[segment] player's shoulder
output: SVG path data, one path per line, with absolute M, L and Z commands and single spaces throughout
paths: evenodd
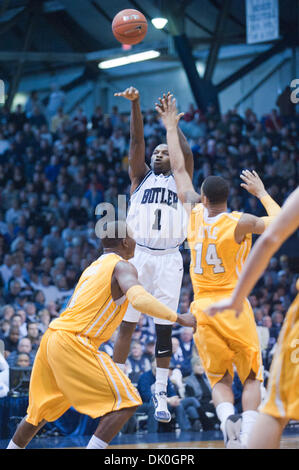
M 121 274 L 128 273 L 133 273 L 137 272 L 136 268 L 135 267 L 129 260 L 125 260 L 124 258 L 120 258 L 116 264 L 115 267 L 115 273 Z
M 140 188 L 144 185 L 145 182 L 150 182 L 150 181 L 154 176 L 154 174 L 152 170 L 149 170 L 144 176 L 142 179 L 133 191 L 131 195 L 132 196 L 138 192 Z
M 195 203 L 194 207 L 192 209 L 191 214 L 196 214 L 200 212 L 203 212 L 204 208 L 204 205 L 200 202 L 196 203 Z
M 239 222 L 239 221 L 244 214 L 243 212 L 237 211 L 234 211 L 230 212 L 225 212 L 224 214 L 227 219 L 229 219 L 233 220 L 237 222 Z

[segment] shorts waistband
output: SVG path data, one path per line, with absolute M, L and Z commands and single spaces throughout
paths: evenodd
M 136 243 L 136 248 L 139 250 L 152 254 L 150 255 L 159 256 L 179 252 L 179 244 L 177 247 L 166 249 L 156 249 L 152 248 Z

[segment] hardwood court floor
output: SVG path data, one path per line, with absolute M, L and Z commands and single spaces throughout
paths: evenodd
M 148 443 L 138 444 L 109 446 L 109 449 L 225 449 L 223 441 L 215 440 L 213 441 L 203 441 L 183 442 L 179 442 L 153 443 Z M 286 437 L 282 438 L 280 449 L 299 449 L 299 435 L 297 438 L 293 437 Z
M 157 434 L 138 433 L 127 435 L 120 435 L 113 439 L 108 449 L 122 450 L 131 449 L 155 449 L 159 450 L 168 449 L 184 449 L 188 450 L 201 449 L 225 449 L 220 431 L 205 432 L 195 433 L 191 432 L 178 434 L 174 433 L 155 433 Z M 57 436 L 55 437 L 35 437 L 29 445 L 27 449 L 84 449 L 89 441 L 90 436 Z M 284 433 L 281 442 L 280 449 L 299 449 L 299 427 L 292 429 L 287 429 Z M 5 449 L 8 444 L 9 440 L 2 440 L 0 443 L 0 449 Z

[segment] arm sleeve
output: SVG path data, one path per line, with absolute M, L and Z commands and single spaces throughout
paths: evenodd
M 267 194 L 267 195 L 261 198 L 260 200 L 266 210 L 268 215 L 271 216 L 276 216 L 280 213 L 281 209 L 279 205 L 275 202 L 269 194 Z
M 134 308 L 142 313 L 158 318 L 164 319 L 172 322 L 176 322 L 178 317 L 176 313 L 165 305 L 157 300 L 155 297 L 150 294 L 140 285 L 135 285 L 128 289 L 126 294 L 127 298 Z
M 265 227 L 265 231 L 268 227 L 276 218 L 275 216 L 264 216 L 266 217 L 262 217 L 260 218 L 264 221 Z

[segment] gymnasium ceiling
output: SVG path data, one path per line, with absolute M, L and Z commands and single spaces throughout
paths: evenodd
M 133 47 L 132 52 L 142 49 L 154 48 L 161 50 L 161 57 L 154 60 L 160 67 L 178 59 L 171 42 L 171 35 L 168 29 L 157 31 L 150 22 L 150 18 L 160 16 L 161 1 L 147 0 L 0 0 L 0 77 L 10 81 L 20 66 L 22 70 L 22 76 L 29 76 L 41 72 L 51 72 L 77 65 L 84 65 L 87 77 L 94 78 L 97 74 L 106 73 L 99 70 L 97 65 L 100 60 L 122 52 L 121 47 L 112 34 L 111 23 L 115 14 L 125 8 L 133 8 L 142 11 L 149 21 L 147 35 L 142 44 Z M 194 55 L 207 52 L 214 39 L 218 15 L 226 0 L 172 0 L 171 4 L 177 9 L 176 16 L 182 19 L 181 29 L 187 36 L 192 46 Z M 231 0 L 230 8 L 221 37 L 221 44 L 239 46 L 246 44 L 245 0 Z M 280 0 L 280 33 L 282 37 L 289 36 L 298 38 L 299 0 Z M 32 53 L 29 61 L 24 52 Z

